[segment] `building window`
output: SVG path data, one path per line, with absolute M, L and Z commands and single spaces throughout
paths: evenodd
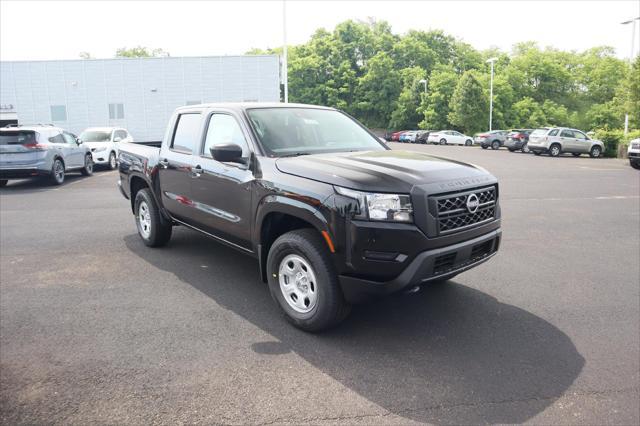
M 192 105 L 197 105 L 201 104 L 201 101 L 197 101 L 191 100 L 192 101 L 187 101 L 186 104 L 187 106 Z
M 109 104 L 109 119 L 113 120 L 114 119 L 124 119 L 124 107 L 122 103 L 112 103 L 114 104 Z
M 53 105 L 50 107 L 51 115 L 51 120 L 55 122 L 56 121 L 67 121 L 66 105 Z

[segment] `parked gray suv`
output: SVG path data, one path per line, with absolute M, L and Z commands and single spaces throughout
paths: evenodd
M 528 147 L 535 155 L 546 153 L 555 158 L 563 153 L 571 153 L 575 156 L 579 156 L 582 154 L 588 154 L 593 158 L 600 157 L 604 151 L 604 145 L 602 141 L 591 139 L 583 132 L 575 129 L 561 127 L 559 128 L 542 128 L 534 130 L 529 136 Z
M 35 125 L 33 126 L 13 126 L 0 129 L 0 186 L 5 186 L 9 179 L 18 179 L 44 177 L 49 178 L 51 183 L 59 185 L 64 182 L 66 171 L 78 171 L 87 177 L 93 173 L 93 160 L 89 149 L 74 135 L 60 128 L 49 125 Z

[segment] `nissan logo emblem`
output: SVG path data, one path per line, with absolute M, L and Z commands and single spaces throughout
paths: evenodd
M 476 194 L 472 193 L 472 194 L 468 195 L 466 202 L 466 207 L 470 214 L 471 213 L 475 213 L 478 209 L 480 203 L 478 198 Z

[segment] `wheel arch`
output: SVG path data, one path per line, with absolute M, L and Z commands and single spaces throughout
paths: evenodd
M 335 252 L 329 224 L 317 208 L 302 201 L 279 195 L 270 195 L 263 199 L 258 206 L 253 234 L 254 239 L 257 243 L 257 255 L 259 260 L 261 279 L 267 283 L 266 266 L 266 261 L 271 245 L 280 235 L 298 229 L 310 228 L 316 230 L 324 239 L 330 251 Z

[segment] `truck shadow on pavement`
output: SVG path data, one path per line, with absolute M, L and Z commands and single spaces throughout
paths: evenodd
M 430 286 L 415 294 L 393 296 L 365 305 L 355 306 L 351 315 L 341 326 L 321 334 L 308 334 L 291 327 L 281 315 L 271 298 L 267 287 L 259 281 L 257 262 L 194 232 L 177 229 L 167 249 L 149 249 L 142 244 L 136 234 L 123 238 L 130 251 L 158 269 L 172 273 L 181 281 L 192 286 L 219 304 L 246 319 L 279 340 L 253 343 L 253 351 L 272 356 L 293 351 L 315 367 L 363 397 L 394 414 L 416 421 L 442 424 L 521 423 L 541 412 L 565 393 L 582 370 L 585 362 L 567 335 L 548 322 L 520 308 L 499 302 L 495 297 L 463 285 L 464 275 L 445 284 Z

